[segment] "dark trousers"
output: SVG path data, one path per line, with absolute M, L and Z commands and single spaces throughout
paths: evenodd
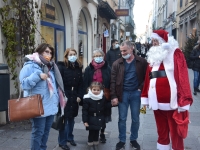
M 89 130 L 88 142 L 95 142 L 99 140 L 99 130 Z

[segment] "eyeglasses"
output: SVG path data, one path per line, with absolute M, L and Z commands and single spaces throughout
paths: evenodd
M 96 55 L 93 57 L 104 57 L 101 55 Z
M 52 51 L 45 50 L 44 52 L 48 54 L 52 54 Z

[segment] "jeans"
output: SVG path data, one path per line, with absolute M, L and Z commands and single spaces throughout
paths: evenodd
M 66 145 L 67 141 L 73 141 L 74 139 L 73 131 L 75 122 L 74 119 L 75 118 L 65 118 L 65 126 L 64 130 L 59 130 L 58 143 L 61 145 Z
M 197 89 L 199 87 L 200 81 L 200 72 L 196 71 L 192 71 L 194 72 L 194 76 L 193 83 L 194 89 Z
M 54 115 L 52 115 L 50 116 L 38 118 L 35 118 L 31 119 L 32 127 L 31 145 L 31 150 L 46 150 L 47 146 L 46 144 L 48 139 L 50 129 L 52 125 L 54 117 Z
M 130 141 L 136 140 L 138 138 L 139 122 L 140 106 L 141 102 L 140 99 L 141 91 L 135 90 L 137 91 L 124 91 L 123 93 L 122 102 L 120 102 L 118 106 L 119 114 L 118 128 L 119 130 L 119 139 L 120 141 L 125 143 L 126 141 L 126 124 L 128 109 L 128 108 L 130 104 L 131 116 L 132 121 L 131 126 L 131 130 L 130 128 L 131 133 L 130 137 Z

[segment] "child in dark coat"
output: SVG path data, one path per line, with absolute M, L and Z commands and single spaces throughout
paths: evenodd
M 97 82 L 92 82 L 89 88 L 88 94 L 84 95 L 83 100 L 82 119 L 84 124 L 86 128 L 86 130 L 89 130 L 88 141 L 88 145 L 90 146 L 99 144 L 99 131 L 105 124 L 105 115 L 108 108 L 109 110 L 112 106 L 110 101 L 106 101 L 106 100 L 103 94 L 103 87 L 101 83 Z

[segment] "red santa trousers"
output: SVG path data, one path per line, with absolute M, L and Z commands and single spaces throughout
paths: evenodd
M 157 149 L 162 150 L 169 150 L 170 148 L 170 139 L 171 137 L 172 149 L 175 150 L 184 150 L 184 147 L 183 138 L 178 135 L 177 129 L 177 125 L 173 117 L 174 110 L 162 111 L 164 110 L 154 110 L 154 114 L 156 122 L 157 127 L 158 137 Z

